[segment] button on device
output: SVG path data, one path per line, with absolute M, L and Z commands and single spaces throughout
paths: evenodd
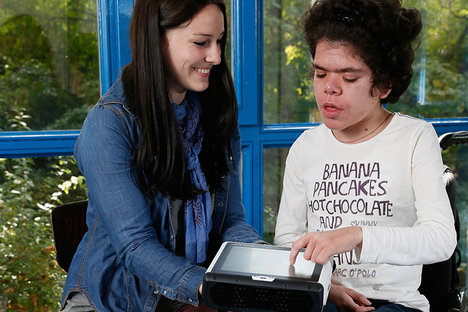
M 256 281 L 259 281 L 272 282 L 276 279 L 275 278 L 267 276 L 252 276 L 252 279 Z

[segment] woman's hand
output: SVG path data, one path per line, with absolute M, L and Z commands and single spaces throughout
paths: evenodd
M 362 245 L 362 227 L 346 227 L 344 228 L 321 232 L 311 232 L 305 235 L 292 244 L 290 256 L 290 263 L 292 266 L 295 262 L 300 249 L 306 247 L 304 254 L 305 259 L 316 263 L 325 264 L 330 260 L 330 258 L 336 254 L 347 252 L 357 247 Z
M 371 306 L 371 302 L 363 295 L 359 293 L 354 290 L 340 285 L 336 285 L 332 284 L 329 293 L 328 300 L 335 305 L 340 312 L 345 312 L 349 311 L 358 312 L 364 312 L 373 311 L 376 309 Z

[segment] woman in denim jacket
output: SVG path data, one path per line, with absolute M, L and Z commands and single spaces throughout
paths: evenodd
M 240 136 L 237 119 L 237 104 L 233 84 L 224 55 L 226 39 L 226 12 L 222 0 L 137 0 L 132 17 L 130 35 L 133 50 L 131 63 L 123 69 L 122 76 L 101 99 L 88 115 L 75 148 L 75 157 L 89 189 L 87 219 L 88 230 L 78 248 L 68 273 L 63 295 L 62 310 L 67 311 L 210 311 L 199 300 L 203 276 L 212 257 L 223 241 L 263 242 L 258 233 L 246 223 L 241 197 L 239 170 L 240 162 Z

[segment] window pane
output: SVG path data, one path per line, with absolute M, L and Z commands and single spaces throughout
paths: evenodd
M 467 73 L 468 63 L 468 42 L 467 37 L 468 23 L 466 9 L 468 5 L 468 0 L 441 1 L 427 0 L 405 0 L 402 5 L 418 7 L 421 11 L 424 21 L 420 45 L 416 52 L 413 80 L 406 94 L 403 95 L 397 104 L 387 106 L 393 111 L 400 111 L 416 117 L 427 118 L 468 117 L 468 105 L 467 101 L 468 93 Z
M 273 244 L 275 226 L 283 187 L 282 182 L 283 184 L 284 167 L 287 154 L 289 152 L 289 148 L 272 148 L 268 149 L 264 149 L 264 165 L 263 188 L 264 203 L 263 212 L 263 235 L 265 240 Z
M 98 54 L 96 0 L 65 1 L 61 0 L 2 0 L 0 4 L 0 131 L 59 129 L 80 129 L 87 112 L 99 99 L 99 65 Z
M 86 190 L 84 179 L 80 174 L 73 157 L 33 158 L 0 159 L 0 281 L 0 311 L 58 311 L 66 273 L 56 264 L 50 219 L 50 211 L 57 205 L 86 198 Z
M 468 117 L 468 73 L 468 31 L 467 12 L 468 0 L 441 1 L 437 0 L 404 0 L 403 5 L 409 7 L 413 6 L 422 10 L 424 24 L 420 45 L 416 52 L 414 64 L 414 76 L 411 85 L 397 104 L 388 105 L 388 109 L 423 118 Z M 267 124 L 275 123 L 320 122 L 321 118 L 317 110 L 309 72 L 311 63 L 310 55 L 300 33 L 297 22 L 305 11 L 310 0 L 274 0 L 264 2 L 264 80 L 263 121 Z
M 449 148 L 442 153 L 445 164 L 451 168 L 456 178 L 456 205 L 460 221 L 460 239 L 458 244 L 462 257 L 462 262 L 459 268 L 460 276 L 460 280 L 459 287 L 466 287 L 467 283 L 466 278 L 467 254 L 468 250 L 467 247 L 468 225 L 468 212 L 466 208 L 468 204 L 468 146 L 464 145 L 462 146 L 453 146 Z
M 299 19 L 305 11 L 310 0 L 293 1 L 289 0 L 264 1 L 264 80 L 263 121 L 268 124 L 275 123 L 316 122 L 321 120 L 316 112 L 312 91 L 312 84 L 309 74 L 311 62 L 310 55 L 297 25 Z

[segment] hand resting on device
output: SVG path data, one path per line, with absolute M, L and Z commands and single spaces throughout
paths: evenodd
M 290 256 L 290 264 L 293 265 L 300 250 L 305 247 L 304 258 L 313 262 L 321 264 L 325 264 L 329 261 L 331 257 L 337 254 L 350 251 L 356 247 L 360 248 L 362 244 L 362 227 L 346 227 L 344 228 L 321 232 L 310 232 L 303 236 L 292 244 Z

